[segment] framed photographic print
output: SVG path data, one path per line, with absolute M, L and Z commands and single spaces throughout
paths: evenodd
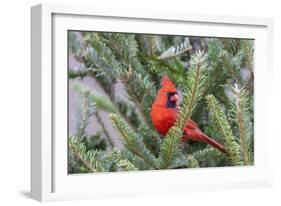
M 32 37 L 32 114 L 31 189 L 32 197 L 41 201 L 120 196 L 125 195 L 236 188 L 272 186 L 272 146 L 273 136 L 269 129 L 268 112 L 271 102 L 267 91 L 271 89 L 272 67 L 272 20 L 265 18 L 218 16 L 177 13 L 166 14 L 158 12 L 114 10 L 106 8 L 95 8 L 46 4 L 35 6 L 31 9 Z

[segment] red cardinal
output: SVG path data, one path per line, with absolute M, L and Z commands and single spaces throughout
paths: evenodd
M 152 105 L 152 108 L 150 113 L 152 120 L 154 126 L 159 133 L 165 136 L 169 130 L 174 124 L 176 120 L 179 109 L 179 99 L 176 87 L 168 77 L 164 76 L 161 81 L 162 86 L 158 92 L 156 97 Z M 207 143 L 224 153 L 226 152 L 225 148 L 220 144 L 214 140 L 209 137 L 201 131 L 197 124 L 191 120 L 188 120 L 185 128 L 183 134 L 182 140 L 185 141 L 189 140 L 189 139 L 197 141 L 201 141 Z

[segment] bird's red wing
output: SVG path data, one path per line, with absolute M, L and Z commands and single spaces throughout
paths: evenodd
M 198 127 L 196 123 L 191 120 L 189 120 L 185 129 L 184 130 L 183 141 L 191 140 L 204 142 L 210 145 L 224 153 L 226 153 L 226 151 L 223 145 L 222 145 L 218 142 L 213 139 L 212 139 L 202 132 Z
M 192 119 L 188 120 L 186 127 L 190 129 L 195 129 L 193 130 L 198 129 L 199 129 L 198 125 L 192 120 L 190 120 Z
M 201 136 L 202 131 L 200 130 L 198 126 L 194 121 L 190 119 L 190 121 L 189 119 L 184 130 L 183 140 L 185 141 L 189 139 L 196 140 L 198 140 Z

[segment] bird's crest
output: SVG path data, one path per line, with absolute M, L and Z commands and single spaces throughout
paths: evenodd
M 161 85 L 163 90 L 169 92 L 176 92 L 177 90 L 175 86 L 171 80 L 166 76 L 163 76 L 161 81 Z

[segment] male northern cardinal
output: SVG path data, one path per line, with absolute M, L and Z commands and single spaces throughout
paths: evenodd
M 151 111 L 150 113 L 152 120 L 153 125 L 159 133 L 165 136 L 169 130 L 174 124 L 176 122 L 177 116 L 179 109 L 179 99 L 176 87 L 168 77 L 164 76 L 161 81 L 161 86 L 162 86 L 158 92 L 156 97 L 152 105 Z M 201 131 L 196 123 L 190 119 L 187 121 L 186 126 L 183 132 L 182 140 L 185 141 L 189 140 L 189 139 L 197 141 L 201 141 L 207 143 L 224 153 L 226 153 L 225 148 L 220 144 L 214 140 L 209 137 Z

